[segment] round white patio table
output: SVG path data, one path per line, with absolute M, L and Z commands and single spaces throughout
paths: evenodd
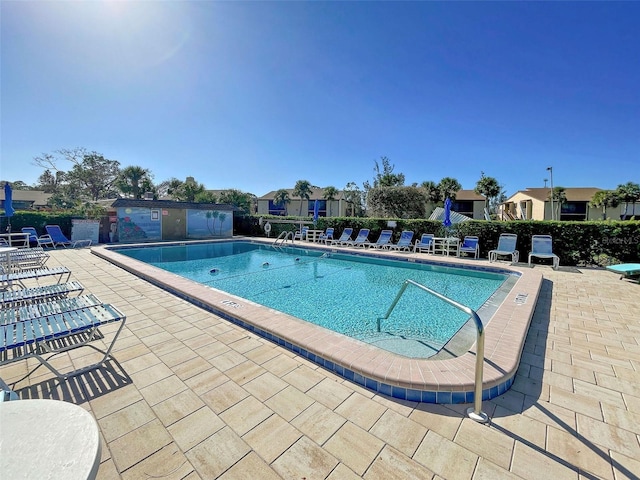
M 76 480 L 95 479 L 100 465 L 101 449 L 98 426 L 92 415 L 81 407 L 64 401 L 35 399 L 0 402 L 0 470 L 2 478 L 14 479 L 71 479 Z

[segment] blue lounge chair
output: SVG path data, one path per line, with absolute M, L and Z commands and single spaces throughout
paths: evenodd
M 333 240 L 331 241 L 331 245 L 341 245 L 345 243 L 346 242 L 351 240 L 351 236 L 353 232 L 353 228 L 348 227 L 344 229 L 341 235 L 337 240 Z
M 512 263 L 517 263 L 519 260 L 519 252 L 516 248 L 517 238 L 517 234 L 504 233 L 500 235 L 497 248 L 493 250 L 489 251 L 489 261 L 492 262 L 497 261 L 497 256 L 511 256 Z
M 343 246 L 358 247 L 364 247 L 365 243 L 367 243 L 370 230 L 362 227 L 359 231 L 357 236 L 355 240 L 345 242 L 342 244 Z
M 24 227 L 21 229 L 23 233 L 29 233 L 29 242 L 31 247 L 35 246 L 44 247 L 54 247 L 54 243 L 50 235 L 46 234 L 39 236 L 35 228 L 33 227 Z
M 321 234 L 318 238 L 318 242 L 323 242 L 326 244 L 333 240 L 334 228 L 330 227 L 326 229 L 325 233 Z
M 60 226 L 56 225 L 46 225 L 45 229 L 47 233 L 51 238 L 53 242 L 53 246 L 57 248 L 60 244 L 64 247 L 73 245 L 73 242 L 66 237 L 61 230 Z
M 462 243 L 459 248 L 459 254 L 465 253 L 469 254 L 473 254 L 476 260 L 479 256 L 479 238 L 476 236 L 465 236 Z
M 390 250 L 396 250 L 401 251 L 405 250 L 410 251 L 411 249 L 414 232 L 412 231 L 402 231 L 400 238 L 396 244 L 390 243 L 384 247 Z
M 529 267 L 532 267 L 532 258 L 535 257 L 547 259 L 552 259 L 553 270 L 559 268 L 559 258 L 552 250 L 552 237 L 549 235 L 532 235 L 532 248 L 530 254 L 529 252 L 528 261 Z
M 640 263 L 628 263 L 626 264 L 611 265 L 606 267 L 607 270 L 620 274 L 620 279 L 627 278 L 638 277 L 638 283 L 640 283 Z
M 420 239 L 414 245 L 414 252 L 421 252 L 425 251 L 428 253 L 434 253 L 434 234 L 423 234 Z
M 391 240 L 393 234 L 393 230 L 382 230 L 376 242 L 366 242 L 362 245 L 365 247 L 376 248 L 383 248 L 389 244 Z

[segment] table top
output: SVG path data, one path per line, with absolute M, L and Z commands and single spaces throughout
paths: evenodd
M 101 449 L 98 425 L 90 413 L 77 405 L 63 401 L 35 399 L 0 402 L 0 473 L 7 478 L 45 479 L 60 478 L 79 480 L 96 478 L 101 458 Z

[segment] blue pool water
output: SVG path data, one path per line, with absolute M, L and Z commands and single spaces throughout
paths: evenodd
M 405 262 L 300 248 L 287 247 L 275 249 L 271 246 L 246 242 L 218 242 L 205 244 L 118 249 L 120 253 L 171 272 L 338 332 L 406 356 L 427 358 L 440 350 L 468 319 L 467 315 L 419 289 L 409 286 L 388 319 L 382 320 L 378 331 L 378 319 L 384 317 L 405 280 L 411 279 L 477 311 L 500 287 L 508 276 L 499 273 Z

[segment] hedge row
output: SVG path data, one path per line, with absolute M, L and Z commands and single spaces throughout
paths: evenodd
M 553 236 L 553 250 L 560 258 L 561 265 L 604 265 L 612 263 L 640 263 L 640 221 L 597 221 L 593 222 L 541 221 L 472 221 L 456 224 L 446 231 L 441 222 L 421 219 L 395 219 L 394 242 L 398 240 L 402 230 L 412 230 L 417 238 L 423 233 L 432 233 L 438 236 L 452 235 L 462 238 L 466 235 L 474 235 L 479 237 L 480 257 L 487 258 L 489 250 L 496 248 L 500 233 L 514 233 L 518 235 L 517 249 L 519 250 L 521 259 L 526 260 L 531 246 L 531 235 L 546 234 Z M 270 237 L 276 237 L 283 231 L 298 230 L 298 225 L 277 223 L 277 220 L 300 220 L 296 217 L 283 217 L 248 215 L 234 215 L 234 235 L 267 236 L 259 221 L 263 217 L 263 223 L 272 219 Z M 71 235 L 71 216 L 63 213 L 19 211 L 11 219 L 12 231 L 17 232 L 24 226 L 34 226 L 39 234 L 45 233 L 44 226 L 48 224 L 58 224 L 66 235 Z M 333 227 L 338 236 L 346 226 L 353 228 L 355 232 L 362 228 L 369 228 L 371 232 L 369 237 L 372 242 L 376 240 L 381 230 L 389 228 L 389 219 L 383 219 L 352 217 L 322 217 L 315 228 L 324 230 L 328 227 Z M 6 216 L 2 224 L 3 231 L 7 225 Z
M 553 236 L 553 250 L 560 258 L 561 265 L 579 265 L 584 266 L 631 262 L 636 263 L 640 261 L 640 221 L 599 221 L 589 222 L 545 221 L 472 221 L 455 224 L 446 231 L 441 222 L 418 219 L 395 219 L 393 242 L 398 240 L 402 230 L 412 230 L 417 238 L 423 233 L 430 233 L 440 236 L 450 235 L 462 238 L 467 235 L 479 236 L 480 254 L 481 258 L 487 258 L 489 251 L 496 248 L 501 233 L 514 233 L 518 235 L 517 247 L 521 259 L 526 261 L 531 248 L 531 235 L 545 234 Z M 352 227 L 356 233 L 360 228 L 369 228 L 371 232 L 369 237 L 370 241 L 375 241 L 381 230 L 392 228 L 388 226 L 389 219 L 362 218 L 356 217 L 319 218 L 316 228 L 324 230 L 328 227 L 333 227 L 337 237 L 345 227 Z M 246 216 L 236 222 L 236 233 L 240 235 L 259 236 L 267 236 L 259 224 L 259 216 Z M 298 226 L 293 224 L 270 223 L 272 228 L 269 236 L 276 237 L 283 231 L 297 230 Z M 262 216 L 263 223 L 269 220 L 295 220 L 295 217 L 280 217 Z

